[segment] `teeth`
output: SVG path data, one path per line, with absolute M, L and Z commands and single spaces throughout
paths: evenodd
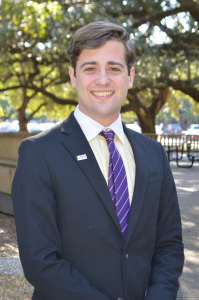
M 107 96 L 113 94 L 113 92 L 93 92 L 94 95 L 99 96 Z

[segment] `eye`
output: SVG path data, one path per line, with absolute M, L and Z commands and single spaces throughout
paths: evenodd
M 113 72 L 120 72 L 120 69 L 116 68 L 117 67 L 114 67 L 110 68 L 110 71 Z
M 84 70 L 90 72 L 95 71 L 95 68 L 93 67 L 88 67 L 90 68 L 87 68 Z

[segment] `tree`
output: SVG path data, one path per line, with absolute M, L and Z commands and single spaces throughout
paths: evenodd
M 53 3 L 40 4 L 33 2 L 20 1 L 16 3 L 15 1 L 2 1 L 1 19 L 5 27 L 2 26 L 1 44 L 0 61 L 1 81 L 0 90 L 7 93 L 10 97 L 12 103 L 16 102 L 20 128 L 21 131 L 27 131 L 27 124 L 38 111 L 49 103 L 49 99 L 59 104 L 63 104 L 76 105 L 74 93 L 72 93 L 73 99 L 68 99 L 72 91 L 66 92 L 63 85 L 69 81 L 68 68 L 68 61 L 65 54 L 61 48 L 66 41 L 59 43 L 60 47 L 58 48 L 56 43 L 57 35 L 54 37 L 53 28 L 57 26 L 57 22 L 63 17 L 60 11 L 60 5 Z M 26 111 L 31 101 L 32 111 L 26 117 Z M 65 99 L 59 97 L 60 88 Z M 56 15 L 54 16 L 49 17 L 52 11 Z M 61 32 L 59 38 L 63 38 Z
M 78 101 L 75 101 L 75 95 L 72 95 L 72 99 L 68 99 L 71 93 L 64 91 L 64 87 L 61 85 L 69 80 L 69 75 L 67 75 L 68 70 L 65 70 L 64 75 L 60 75 L 60 69 L 52 62 L 47 61 L 46 65 L 40 64 L 35 57 L 32 57 L 30 61 L 23 60 L 22 55 L 14 54 L 12 60 L 10 56 L 8 63 L 5 59 L 2 65 L 3 65 L 2 72 L 3 89 L 9 96 L 10 102 L 14 107 L 17 103 L 18 108 L 17 109 L 20 128 L 21 131 L 26 131 L 28 123 L 37 112 L 44 106 L 48 105 L 51 99 L 58 104 L 65 104 L 76 105 Z M 59 97 L 60 91 L 60 85 L 61 87 L 62 95 L 66 97 L 64 100 Z M 27 108 L 30 114 L 26 117 Z M 64 71 L 64 67 L 62 64 L 62 71 Z M 30 111 L 30 103 L 32 108 Z M 6 69 L 5 75 L 3 72 Z M 56 97 L 53 95 L 56 94 Z
M 38 103 L 38 107 L 43 104 L 43 108 L 50 99 L 56 103 L 69 105 L 76 104 L 73 98 L 66 98 L 57 94 L 57 91 L 62 91 L 70 80 L 67 74 L 68 60 L 65 51 L 71 36 L 75 30 L 91 21 L 108 20 L 125 26 L 134 40 L 137 52 L 136 77 L 134 87 L 129 91 L 126 103 L 122 108 L 122 112 L 134 111 L 138 116 L 143 132 L 155 132 L 155 118 L 170 96 L 171 88 L 181 91 L 199 102 L 198 47 L 199 43 L 198 16 L 199 1 L 188 0 L 184 1 L 154 0 L 130 0 L 126 1 L 114 0 L 105 2 L 100 0 L 95 2 L 90 0 L 82 1 L 71 0 L 55 2 L 49 1 L 27 1 L 2 0 L 1 24 L 0 53 L 2 78 L 0 92 L 21 88 L 24 96 L 24 103 L 22 111 L 22 120 L 26 125 L 33 111 L 24 119 L 27 103 L 31 103 L 36 96 L 46 100 Z M 19 85 L 19 77 L 7 66 L 21 65 L 19 75 L 24 78 Z M 157 33 L 161 41 L 156 40 Z
M 137 113 L 144 133 L 148 131 L 152 132 L 152 128 L 155 123 L 155 117 L 167 100 L 169 95 L 168 88 L 171 87 L 184 93 L 192 97 L 195 101 L 199 102 L 199 70 L 198 66 L 199 46 L 199 32 L 198 28 L 199 14 L 199 5 L 198 1 L 189 0 L 183 1 L 148 1 L 140 0 L 138 1 L 124 1 L 125 6 L 118 2 L 116 7 L 112 10 L 112 6 L 107 9 L 109 14 L 116 18 L 120 18 L 120 20 L 134 37 L 138 55 L 138 71 L 141 65 L 142 72 L 138 72 L 142 77 L 137 89 L 132 89 L 128 95 L 129 104 L 125 105 L 121 110 L 124 111 L 131 109 Z M 151 94 L 150 103 L 143 105 L 141 94 L 149 89 Z M 165 35 L 164 41 L 160 43 L 155 40 L 155 33 L 158 31 Z M 146 67 L 145 73 L 143 68 L 148 63 L 149 59 L 152 63 Z M 154 76 L 151 76 L 149 70 L 152 70 Z M 139 116 L 140 112 L 143 115 Z

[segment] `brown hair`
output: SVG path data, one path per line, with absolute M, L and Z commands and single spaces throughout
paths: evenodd
M 123 27 L 113 23 L 105 21 L 100 21 L 96 22 L 90 23 L 83 27 L 77 30 L 71 39 L 69 47 L 67 51 L 70 60 L 75 73 L 77 59 L 83 49 L 94 49 L 102 47 L 106 42 L 108 40 L 115 40 L 123 42 L 125 49 L 125 57 L 128 69 L 128 74 L 130 74 L 130 70 L 133 65 L 135 61 L 136 54 L 135 53 L 135 48 L 132 41 L 129 39 L 129 34 Z

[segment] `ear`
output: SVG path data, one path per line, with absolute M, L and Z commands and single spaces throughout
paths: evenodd
M 128 85 L 128 89 L 132 88 L 134 79 L 135 71 L 134 67 L 133 66 L 130 70 L 129 81 Z
M 70 65 L 69 70 L 69 75 L 71 80 L 71 84 L 73 88 L 76 88 L 76 79 L 74 75 L 74 67 L 73 69 Z

